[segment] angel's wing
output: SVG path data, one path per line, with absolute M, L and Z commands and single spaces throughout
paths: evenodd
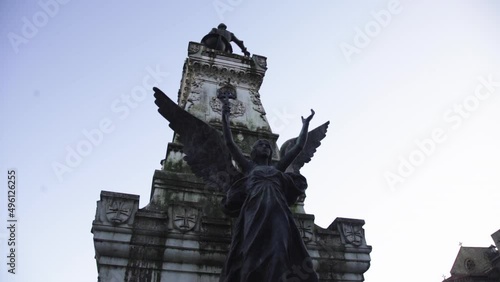
M 232 165 L 230 152 L 226 145 L 220 132 L 206 123 L 195 117 L 181 108 L 169 98 L 159 89 L 154 87 L 154 91 L 155 103 L 158 107 L 158 112 L 166 119 L 170 122 L 169 125 L 179 136 L 179 140 L 183 145 L 184 159 L 191 168 L 192 172 L 197 176 L 203 179 L 210 187 L 214 187 L 217 190 L 225 192 L 229 187 L 233 183 L 243 175 Z
M 309 162 L 315 153 L 317 148 L 321 145 L 321 141 L 326 135 L 327 130 L 329 123 L 329 121 L 322 125 L 308 132 L 308 135 L 306 143 L 304 147 L 300 153 L 288 167 L 285 172 L 293 172 L 298 173 L 300 169 L 304 164 Z M 287 149 L 291 148 L 296 142 L 297 138 L 294 138 L 287 141 L 281 146 L 280 153 L 282 156 L 286 153 Z

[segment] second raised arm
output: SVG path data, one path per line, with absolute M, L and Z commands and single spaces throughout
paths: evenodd
M 298 155 L 304 147 L 306 143 L 308 131 L 309 123 L 312 119 L 315 113 L 311 108 L 311 114 L 306 118 L 302 118 L 302 123 L 303 123 L 301 131 L 295 143 L 286 153 L 281 160 L 277 163 L 277 168 L 282 171 L 285 171 L 287 168 Z
M 229 104 L 226 100 L 223 105 L 222 116 L 222 123 L 224 139 L 227 146 L 230 151 L 233 158 L 243 171 L 243 172 L 247 172 L 250 168 L 250 164 L 241 151 L 235 143 L 233 139 L 229 123 L 230 123 L 229 118 L 230 113 Z

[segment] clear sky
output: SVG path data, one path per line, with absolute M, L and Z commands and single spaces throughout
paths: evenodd
M 489 235 L 500 228 L 498 206 L 500 194 L 500 4 L 496 1 L 263 1 L 235 0 L 193 1 L 100 1 L 41 0 L 37 1 L 1 1 L 0 6 L 0 122 L 0 172 L 2 180 L 0 198 L 0 281 L 95 281 L 97 277 L 91 227 L 100 190 L 139 194 L 141 208 L 147 204 L 154 170 L 159 168 L 172 132 L 156 110 L 151 91 L 127 104 L 131 92 L 143 86 L 143 78 L 153 76 L 156 85 L 172 97 L 176 97 L 189 41 L 197 41 L 222 21 L 246 44 L 250 52 L 268 57 L 268 68 L 260 93 L 273 130 L 281 136 L 279 144 L 299 133 L 301 115 L 308 115 L 310 107 L 316 111 L 312 128 L 328 120 L 332 123 L 327 135 L 313 160 L 302 171 L 309 181 L 305 210 L 315 215 L 317 224 L 326 228 L 337 216 L 365 219 L 366 241 L 373 246 L 371 267 L 365 275 L 366 281 L 401 282 L 441 281 L 443 274 L 448 276 L 461 241 L 464 246 L 488 246 L 493 243 Z M 7 171 L 13 168 L 17 171 L 17 275 L 7 274 Z M 81 147 L 88 135 L 104 125 L 106 132 L 90 147 Z M 85 153 L 78 158 L 67 157 L 78 148 Z

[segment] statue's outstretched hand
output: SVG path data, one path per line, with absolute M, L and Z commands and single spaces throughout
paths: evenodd
M 303 124 L 309 124 L 309 123 L 312 119 L 315 113 L 313 109 L 311 109 L 311 115 L 310 115 L 306 118 L 305 119 L 302 117 L 301 116 Z

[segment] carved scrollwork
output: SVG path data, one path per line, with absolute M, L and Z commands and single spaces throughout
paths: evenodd
M 237 100 L 230 99 L 229 101 L 230 105 L 230 112 L 233 117 L 238 117 L 243 116 L 246 110 L 245 106 L 244 105 L 241 101 Z M 222 114 L 222 107 L 223 105 L 221 101 L 216 97 L 212 97 L 210 101 L 210 106 L 214 112 L 221 114 Z
M 262 83 L 263 78 L 263 74 L 253 72 L 249 72 L 238 68 L 226 67 L 221 67 L 216 65 L 212 65 L 207 63 L 197 62 L 191 62 L 190 65 L 190 69 L 198 76 L 209 78 L 218 82 L 224 82 L 230 80 L 236 84 L 248 84 L 251 88 L 258 89 Z
M 254 110 L 260 113 L 262 119 L 263 118 L 265 121 L 265 117 L 266 113 L 260 99 L 260 95 L 257 91 L 251 90 L 250 91 L 250 97 L 252 102 L 254 106 L 253 107 Z
M 187 105 L 186 110 L 188 110 L 193 106 L 196 104 L 198 104 L 201 99 L 201 95 L 198 93 L 194 93 L 193 91 L 187 100 Z
M 197 93 L 201 94 L 203 90 L 203 83 L 205 83 L 201 80 L 193 79 L 191 82 L 191 93 Z

